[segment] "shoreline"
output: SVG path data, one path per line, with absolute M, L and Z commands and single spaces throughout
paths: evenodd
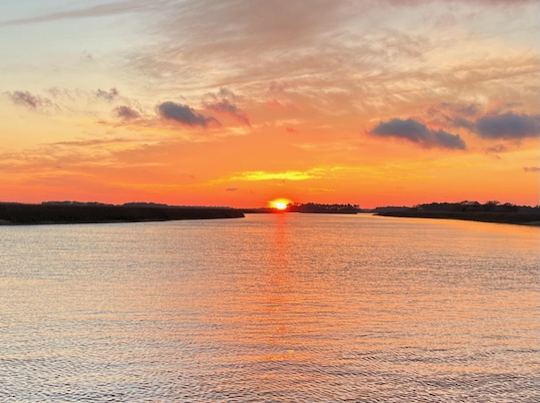
M 409 211 L 400 211 L 398 212 L 379 212 L 373 213 L 378 216 L 389 217 L 414 218 L 422 218 L 470 221 L 489 223 L 508 224 L 535 227 L 540 227 L 540 216 L 536 217 L 522 216 L 518 214 L 500 213 L 477 213 L 471 214 L 465 213 L 443 212 L 431 212 Z
M 82 204 L 34 204 L 0 203 L 0 226 L 23 225 L 91 224 L 150 222 L 157 222 L 183 220 L 224 219 L 246 217 L 241 210 L 225 207 L 192 207 L 157 205 L 132 205 Z

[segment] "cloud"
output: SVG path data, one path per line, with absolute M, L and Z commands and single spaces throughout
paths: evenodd
M 493 114 L 482 117 L 475 122 L 474 127 L 474 131 L 481 137 L 487 139 L 521 139 L 525 138 L 536 137 L 540 135 L 540 115 L 530 115 L 518 114 L 511 112 L 500 114 Z
M 120 106 L 114 109 L 114 112 L 118 118 L 128 121 L 129 120 L 133 120 L 137 119 L 141 117 L 140 113 L 136 110 L 128 106 L 123 105 L 125 106 Z
M 154 0 L 150 2 L 143 0 L 118 1 L 101 4 L 90 7 L 75 9 L 76 10 L 61 11 L 29 17 L 0 21 L 0 26 L 25 25 L 25 24 L 49 22 L 58 20 L 99 17 L 134 12 L 140 12 L 154 7 L 156 8 L 172 2 L 169 0 Z
M 131 138 L 115 137 L 116 138 L 97 139 L 81 140 L 77 140 L 63 141 L 51 143 L 46 144 L 46 146 L 55 147 L 55 148 L 62 147 L 80 147 L 105 146 L 113 144 L 137 143 L 139 140 Z
M 540 115 L 533 115 L 521 114 L 510 111 L 504 111 L 500 109 L 495 112 L 481 113 L 479 105 L 474 104 L 467 104 L 461 105 L 442 102 L 435 107 L 430 108 L 428 111 L 432 121 L 458 128 L 462 128 L 466 129 L 482 138 L 490 140 L 518 140 L 527 138 L 540 136 Z M 488 151 L 495 152 L 501 152 L 494 149 L 488 149 Z M 509 107 L 508 103 L 503 107 Z
M 111 88 L 111 89 L 107 91 L 107 90 L 98 89 L 96 93 L 96 96 L 110 102 L 117 98 L 119 94 L 118 90 L 115 88 Z
M 457 128 L 465 128 L 470 129 L 472 125 L 470 120 L 476 117 L 480 112 L 480 105 L 476 103 L 441 102 L 427 109 L 427 118 L 429 122 L 438 126 L 451 126 Z
M 198 126 L 205 127 L 214 122 L 219 123 L 214 117 L 207 117 L 197 112 L 189 106 L 168 101 L 160 104 L 157 107 L 158 112 L 163 118 L 181 123 L 190 126 Z
M 540 167 L 525 167 L 523 168 L 525 172 L 534 173 L 540 173 Z
M 219 113 L 224 113 L 230 115 L 243 124 L 247 126 L 251 126 L 250 122 L 248 118 L 245 113 L 240 110 L 237 106 L 227 99 L 220 100 L 222 101 L 209 104 L 205 106 L 212 111 Z
M 502 144 L 497 144 L 486 148 L 486 152 L 488 153 L 492 153 L 496 154 L 503 153 L 509 151 L 508 147 L 506 145 Z
M 321 178 L 327 174 L 341 169 L 341 167 L 333 167 L 331 168 L 313 168 L 301 171 L 302 170 L 274 171 L 250 171 L 242 172 L 227 179 L 229 180 L 234 181 L 246 181 L 250 182 L 267 181 L 290 181 L 295 182 Z
M 449 4 L 453 3 L 455 4 L 464 3 L 468 5 L 475 4 L 481 6 L 485 6 L 489 7 L 494 6 L 515 7 L 529 4 L 533 4 L 538 0 L 514 0 L 510 1 L 506 0 L 447 0 Z M 434 0 L 386 0 L 386 3 L 399 7 L 417 6 L 430 3 Z
M 442 130 L 433 130 L 424 125 L 424 124 L 413 119 L 403 119 L 395 118 L 388 121 L 380 123 L 372 129 L 371 134 L 382 137 L 389 137 L 400 138 L 427 147 L 435 147 L 453 149 L 465 149 L 466 145 L 462 138 L 456 134 L 452 134 Z
M 284 28 L 302 30 L 304 25 L 313 22 L 325 22 L 316 10 L 325 7 L 328 15 L 333 13 L 333 9 L 348 3 L 343 1 L 311 0 L 309 9 L 315 9 L 316 11 L 307 10 L 303 1 L 277 0 L 265 2 L 252 2 L 232 0 L 224 4 L 201 0 L 187 6 L 180 4 L 175 0 L 118 0 L 83 8 L 47 13 L 33 16 L 0 21 L 0 26 L 21 25 L 35 23 L 41 23 L 69 19 L 91 18 L 138 12 L 150 11 L 164 9 L 169 13 L 176 10 L 180 13 L 185 13 L 191 16 L 196 13 L 189 8 L 201 9 L 201 13 L 209 8 L 209 5 L 217 9 L 213 14 L 220 14 L 231 15 L 240 14 L 240 16 L 249 17 L 259 23 L 261 31 L 267 29 L 267 25 L 274 24 L 279 21 L 281 30 Z M 511 7 L 519 5 L 534 4 L 538 0 L 453 0 L 458 3 L 476 3 L 487 6 L 500 5 Z M 416 6 L 428 3 L 432 0 L 387 0 L 386 3 L 395 6 Z M 271 13 L 284 13 L 275 19 L 262 18 Z M 293 22 L 298 22 L 299 28 L 294 27 Z M 266 8 L 268 12 L 256 12 Z M 373 3 L 380 7 L 380 1 Z M 247 27 L 252 28 L 246 22 Z
M 130 67 L 174 93 L 202 92 L 225 85 L 240 90 L 255 102 L 268 98 L 268 83 L 281 81 L 286 89 L 274 102 L 299 107 L 317 109 L 312 112 L 328 116 L 343 110 L 343 104 L 366 116 L 379 116 L 385 108 L 404 112 L 403 105 L 424 105 L 444 99 L 464 104 L 465 112 L 471 113 L 474 109 L 470 104 L 503 92 L 508 99 L 531 97 L 538 74 L 538 56 L 524 44 L 523 48 L 512 48 L 504 42 L 487 45 L 482 35 L 473 35 L 463 27 L 438 35 L 431 25 L 438 18 L 446 18 L 455 12 L 457 20 L 478 11 L 476 6 L 470 7 L 471 1 L 460 0 L 464 5 L 457 8 L 452 0 L 440 7 L 433 7 L 432 0 L 423 1 L 426 8 L 417 11 L 404 9 L 401 5 L 422 5 L 414 0 L 395 1 L 399 8 L 388 7 L 389 1 L 366 0 L 362 2 L 330 0 L 311 0 L 308 8 L 303 0 L 259 1 L 230 0 L 225 2 L 200 0 L 195 2 L 183 2 L 167 9 L 155 22 L 156 41 L 152 45 L 136 49 L 128 55 Z M 506 32 L 495 31 L 497 18 L 492 20 L 496 38 L 505 37 Z M 444 124 L 425 120 L 430 127 L 451 127 Z M 516 15 L 515 24 L 521 23 L 526 13 Z M 452 55 L 452 63 L 440 63 Z M 431 14 L 422 24 L 424 13 Z M 486 14 L 496 13 L 491 6 Z M 468 43 L 468 50 L 464 49 L 461 43 Z M 227 105 L 216 105 L 220 109 L 226 109 Z M 418 29 L 409 29 L 414 22 Z M 469 58 L 468 51 L 477 56 Z M 229 101 L 238 107 L 243 104 Z
M 474 116 L 478 114 L 480 110 L 480 105 L 473 103 L 442 102 L 434 107 L 430 108 L 430 113 L 443 112 L 449 115 L 454 116 L 468 116 L 466 117 Z
M 203 102 L 206 108 L 211 111 L 217 113 L 228 115 L 242 124 L 248 126 L 252 126 L 245 112 L 241 110 L 237 104 L 238 98 L 233 92 L 225 88 L 221 88 L 216 94 L 210 93 L 205 95 Z
M 479 105 L 474 103 L 464 104 L 465 105 L 448 103 L 446 102 L 441 103 L 451 110 L 458 114 L 459 114 L 467 116 L 474 116 L 478 114 L 479 110 Z
M 466 145 L 463 139 L 459 135 L 446 132 L 447 131 L 440 130 L 436 131 L 432 131 L 431 133 L 434 139 L 435 140 L 433 144 L 444 148 L 459 149 L 465 149 Z
M 315 177 L 312 173 L 305 171 L 289 171 L 277 172 L 255 171 L 248 171 L 232 177 L 231 180 L 248 181 L 271 181 L 275 180 L 288 181 L 301 181 L 311 179 Z
M 27 91 L 15 91 L 11 92 L 7 92 L 7 95 L 11 100 L 14 104 L 20 105 L 32 110 L 36 110 L 43 107 L 51 106 L 52 102 L 48 98 L 44 98 L 36 95 L 34 95 Z
M 475 127 L 473 122 L 463 117 L 457 116 L 458 117 L 451 118 L 449 123 L 454 127 L 457 128 L 463 128 L 474 131 Z
M 194 2 L 184 2 L 169 10 L 156 29 L 163 41 L 132 56 L 131 65 L 139 69 L 149 77 L 166 79 L 181 71 L 184 77 L 206 76 L 213 81 L 212 86 L 245 84 L 258 87 L 285 76 L 296 76 L 309 77 L 313 71 L 322 75 L 331 75 L 344 64 L 353 63 L 368 52 L 363 46 L 359 49 L 343 46 L 338 39 L 342 31 L 347 31 L 345 21 L 352 20 L 352 15 L 362 15 L 362 8 L 348 2 L 328 0 L 311 0 L 308 7 L 304 1 L 279 0 L 263 1 L 233 0 L 222 2 L 202 0 Z M 351 38 L 357 43 L 371 43 L 363 38 Z M 349 50 L 343 55 L 335 50 L 338 46 L 340 50 Z M 183 86 L 177 80 L 170 85 Z M 387 54 L 388 49 L 376 51 Z M 212 87 L 204 84 L 201 88 Z

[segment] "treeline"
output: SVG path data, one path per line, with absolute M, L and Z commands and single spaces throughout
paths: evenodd
M 373 210 L 376 214 L 384 216 L 454 219 L 493 222 L 536 225 L 540 225 L 540 206 L 528 206 L 516 205 L 509 203 L 501 203 L 497 201 L 490 201 L 485 203 L 481 203 L 476 201 L 465 201 L 457 203 L 442 202 L 422 204 L 412 207 L 379 207 Z
M 358 205 L 354 204 L 331 204 L 309 203 L 302 204 L 294 204 L 288 207 L 288 210 L 292 212 L 309 213 L 316 213 L 339 214 L 355 214 L 361 211 Z
M 223 207 L 191 207 L 160 205 L 152 203 L 132 203 L 124 205 L 116 205 L 93 202 L 47 202 L 40 204 L 0 203 L 0 224 L 46 224 L 69 223 L 95 223 L 118 222 L 159 221 L 196 219 L 239 218 L 244 216 L 240 210 Z
M 354 214 L 362 212 L 367 212 L 367 210 L 362 210 L 357 204 L 327 204 L 308 202 L 310 203 L 301 203 L 289 204 L 285 211 L 288 212 L 320 214 Z M 271 214 L 279 212 L 277 209 L 269 207 L 265 207 L 263 208 L 252 208 L 242 209 L 243 212 L 249 214 Z
M 501 203 L 497 201 L 489 201 L 483 204 L 477 201 L 463 201 L 458 203 L 438 202 L 417 205 L 416 208 L 421 211 L 447 211 L 470 212 L 508 212 L 531 211 L 539 210 L 540 206 L 533 207 L 517 205 L 510 203 Z

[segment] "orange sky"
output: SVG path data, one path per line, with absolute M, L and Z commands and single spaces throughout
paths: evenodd
M 45 0 L 38 3 L 28 0 L 4 6 L 0 24 L 0 49 L 0 200 L 35 202 L 46 200 L 150 201 L 177 204 L 264 206 L 270 198 L 283 197 L 299 202 L 351 202 L 366 207 L 448 200 L 496 200 L 538 205 L 540 182 L 540 51 L 538 42 L 540 3 L 533 1 L 462 0 L 438 1 L 254 1 L 94 0 L 78 1 Z

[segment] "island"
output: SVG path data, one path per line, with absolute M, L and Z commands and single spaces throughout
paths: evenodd
M 339 203 L 327 204 L 308 202 L 310 203 L 290 203 L 285 210 L 278 210 L 272 207 L 256 208 L 251 208 L 243 209 L 242 211 L 247 214 L 259 214 L 282 213 L 288 212 L 312 214 L 354 214 L 366 212 L 370 211 L 362 209 L 357 205 L 348 203 L 338 204 Z
M 509 203 L 500 203 L 496 201 L 490 201 L 482 204 L 476 201 L 464 201 L 457 203 L 451 203 L 447 202 L 422 204 L 413 207 L 393 206 L 375 208 L 372 212 L 377 215 L 381 216 L 404 217 L 422 218 L 453 219 L 500 223 L 530 225 L 540 225 L 540 206 L 533 207 L 516 205 Z
M 0 224 L 63 224 L 86 223 L 112 223 L 183 220 L 206 219 L 239 218 L 245 217 L 243 212 L 237 209 L 226 207 L 173 206 L 164 204 L 148 203 L 129 203 L 118 205 L 93 202 L 77 202 L 67 201 L 65 202 L 44 202 L 40 204 L 8 203 L 0 203 Z

